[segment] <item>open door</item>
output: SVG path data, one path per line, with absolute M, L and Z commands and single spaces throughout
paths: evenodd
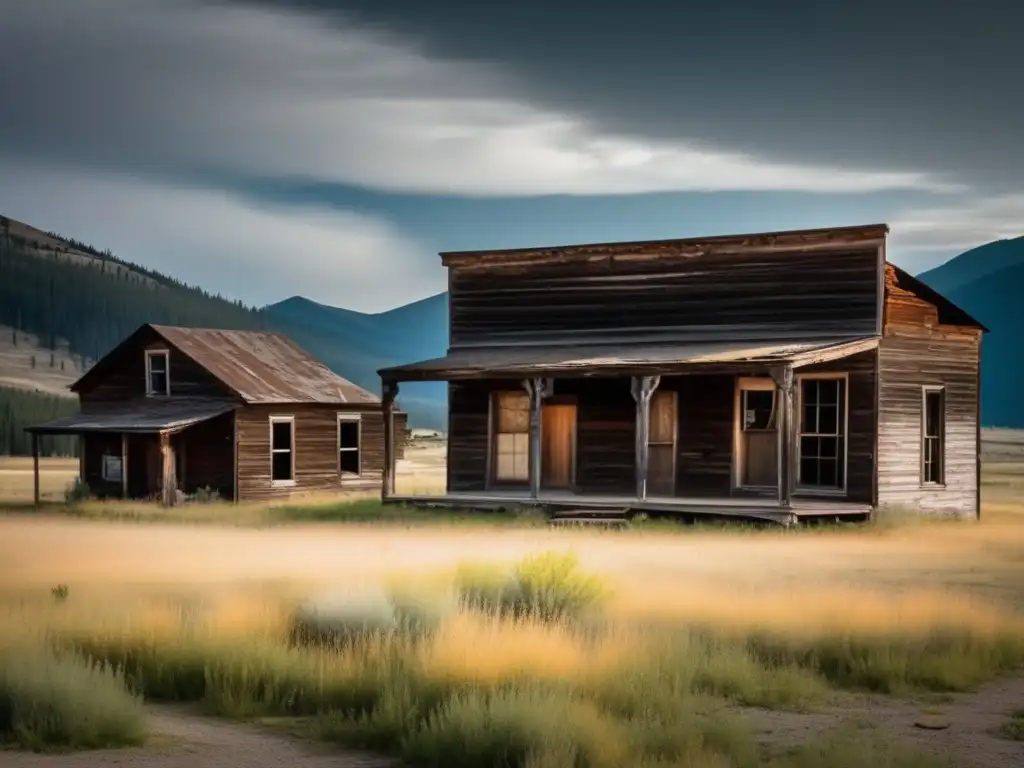
M 777 456 L 778 442 L 778 432 L 777 395 L 775 383 L 769 378 L 749 378 L 739 380 L 737 395 L 737 428 L 738 432 L 736 448 L 737 468 L 736 485 L 741 488 L 758 489 L 778 488 L 778 472 Z
M 575 444 L 577 413 L 577 406 L 573 404 L 544 404 L 542 410 L 542 486 L 551 489 L 571 489 L 574 483 L 575 466 Z

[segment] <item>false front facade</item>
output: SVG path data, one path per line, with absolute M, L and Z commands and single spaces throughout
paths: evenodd
M 548 505 L 791 518 L 807 515 L 864 516 L 877 509 L 904 505 L 932 514 L 972 517 L 978 514 L 978 421 L 981 324 L 885 258 L 887 226 L 871 226 L 692 239 L 441 254 L 450 276 L 450 347 L 446 357 L 381 370 L 386 410 L 402 381 L 449 381 L 449 432 L 446 499 L 452 503 L 529 502 Z M 386 477 L 384 493 L 394 499 L 393 486 Z

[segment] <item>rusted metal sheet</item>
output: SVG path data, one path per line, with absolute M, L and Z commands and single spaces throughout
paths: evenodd
M 153 329 L 162 337 L 194 360 L 234 391 L 248 404 L 297 403 L 378 403 L 378 397 L 339 376 L 282 334 L 269 332 L 199 329 L 154 325 Z
M 719 342 L 661 345 L 593 345 L 514 346 L 505 348 L 452 350 L 446 357 L 382 370 L 381 377 L 402 380 L 430 379 L 449 380 L 500 376 L 507 377 L 554 374 L 599 373 L 627 375 L 631 372 L 644 373 L 667 373 L 710 366 L 757 366 L 805 360 L 814 362 L 871 348 L 877 344 L 876 336 L 854 338 L 832 338 L 809 341 L 780 341 L 756 344 Z
M 169 377 L 172 396 L 235 396 L 243 402 L 254 404 L 297 402 L 344 404 L 379 403 L 379 398 L 336 374 L 281 333 L 189 328 L 158 325 L 144 325 L 98 362 L 70 388 L 85 402 L 125 399 L 145 395 L 145 349 L 170 349 Z
M 176 432 L 233 410 L 237 404 L 222 400 L 186 399 L 175 398 L 169 399 L 149 398 L 116 404 L 29 427 L 26 431 L 42 434 L 76 434 L 101 432 L 110 433 L 143 433 Z

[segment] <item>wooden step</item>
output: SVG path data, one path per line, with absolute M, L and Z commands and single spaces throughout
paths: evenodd
M 550 525 L 586 525 L 623 526 L 629 524 L 628 509 L 616 509 L 601 508 L 597 509 L 568 509 L 554 512 L 549 520 Z

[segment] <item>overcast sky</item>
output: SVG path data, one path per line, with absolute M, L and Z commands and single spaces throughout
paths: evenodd
M 127 258 L 250 303 L 265 304 L 297 294 L 330 304 L 374 312 L 444 290 L 446 282 L 436 251 L 705 235 L 887 221 L 892 227 L 891 259 L 916 272 L 988 240 L 1024 234 L 1024 47 L 1018 41 L 1024 13 L 1012 3 L 977 1 L 947 10 L 935 4 L 866 1 L 850 4 L 729 0 L 711 2 L 531 0 L 495 4 L 476 0 L 32 0 L 0 0 L 0 213 L 85 240 Z

